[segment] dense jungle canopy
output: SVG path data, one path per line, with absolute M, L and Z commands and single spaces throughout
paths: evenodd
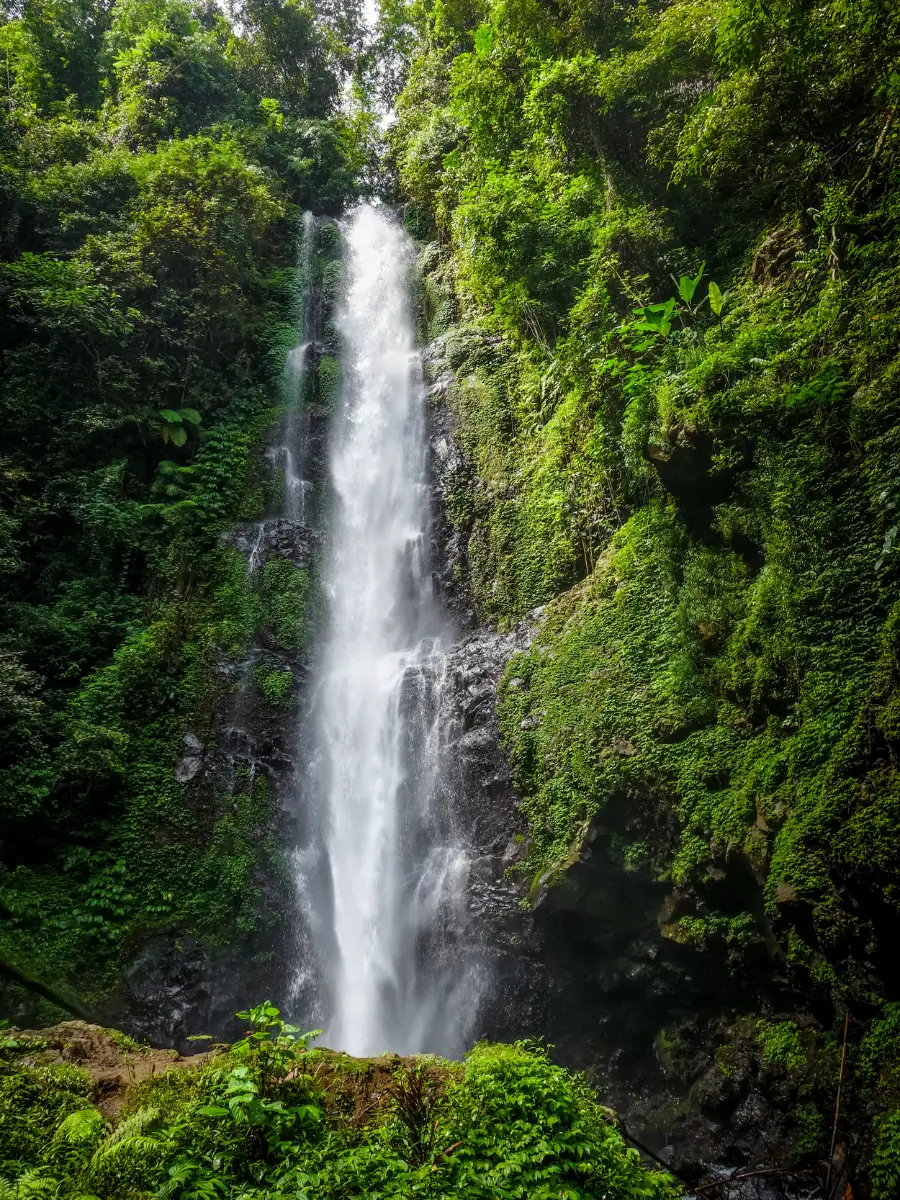
M 304 210 L 335 218 L 364 196 L 394 206 L 420 248 L 417 321 L 454 373 L 450 402 L 460 457 L 445 503 L 458 548 L 454 575 L 479 625 L 507 631 L 539 608 L 539 633 L 506 667 L 497 710 L 527 825 L 515 870 L 532 900 L 559 886 L 599 835 L 614 868 L 666 886 L 661 935 L 741 976 L 767 980 L 758 1012 L 727 1015 L 702 1050 L 728 1077 L 730 1046 L 753 1046 L 753 1070 L 791 1115 L 792 1163 L 815 1172 L 828 1157 L 838 1073 L 844 1079 L 843 1140 L 858 1198 L 900 1195 L 900 325 L 900 11 L 880 0 L 382 0 L 376 28 L 356 0 L 253 0 L 228 8 L 185 0 L 2 0 L 0 49 L 0 1017 L 33 1024 L 111 1013 L 134 948 L 164 927 L 214 947 L 241 946 L 262 971 L 273 953 L 286 885 L 281 823 L 262 778 L 210 805 L 174 774 L 186 731 L 206 744 L 227 690 L 218 664 L 239 660 L 261 626 L 289 648 L 315 638 L 316 592 L 303 571 L 270 570 L 255 584 L 225 533 L 262 515 L 271 499 L 260 465 L 297 324 L 297 232 Z M 203 1192 L 188 1171 L 165 1195 L 662 1196 L 675 1185 L 636 1169 L 580 1085 L 524 1048 L 480 1053 L 450 1087 L 453 1130 L 516 1122 L 499 1093 L 521 1087 L 530 1127 L 557 1093 L 570 1156 L 556 1174 L 503 1176 L 516 1137 L 431 1192 L 435 1152 L 382 1131 L 349 1166 L 278 1160 L 286 1182 L 255 1182 L 237 1141 L 187 1133 L 222 1081 L 185 1083 L 159 1179 L 81 1165 L 77 1195 L 138 1196 L 160 1188 L 172 1162 L 227 1157 L 237 1175 Z M 74 1123 L 44 1163 L 43 1146 L 88 1094 L 73 1075 L 11 1152 L 0 1146 L 0 1176 L 36 1167 L 59 1174 Z M 13 1065 L 0 1063 L 0 1123 L 24 1088 L 47 1091 L 50 1067 Z M 696 1049 L 660 1031 L 659 1055 L 691 1085 Z M 327 246 L 312 265 L 324 294 L 340 284 Z M 321 369 L 313 402 L 327 412 L 337 384 Z M 273 711 L 286 700 L 277 679 L 259 676 Z M 293 1106 L 294 1130 L 322 1120 Z M 616 1160 L 591 1177 L 578 1162 Z M 325 1110 L 311 1084 L 300 1105 Z M 82 1147 L 100 1155 L 99 1123 Z

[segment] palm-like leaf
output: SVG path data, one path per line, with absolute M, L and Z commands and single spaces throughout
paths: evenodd
M 133 1161 L 138 1159 L 151 1160 L 160 1149 L 160 1141 L 151 1134 L 143 1135 L 139 1134 L 111 1143 L 107 1142 L 100 1146 L 94 1155 L 91 1164 L 93 1168 L 104 1166 L 117 1159 L 126 1158 Z
M 116 1127 L 94 1152 L 90 1162 L 90 1176 L 95 1179 L 103 1179 L 111 1169 L 120 1170 L 128 1166 L 154 1163 L 159 1153 L 162 1144 L 152 1131 L 161 1119 L 160 1109 L 152 1107 L 146 1107 L 139 1110 Z

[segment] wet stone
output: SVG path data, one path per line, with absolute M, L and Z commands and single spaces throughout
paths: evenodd
M 180 783 L 187 783 L 194 779 L 202 770 L 203 762 L 201 757 L 188 755 L 180 760 L 175 769 L 175 778 Z

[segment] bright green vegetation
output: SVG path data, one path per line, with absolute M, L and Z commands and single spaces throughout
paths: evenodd
M 468 540 L 469 583 L 482 616 L 507 627 L 546 603 L 532 649 L 511 662 L 502 687 L 501 718 L 530 830 L 525 871 L 535 882 L 560 879 L 595 829 L 611 835 L 626 869 L 649 869 L 698 903 L 663 929 L 671 938 L 739 955 L 756 945 L 786 956 L 798 980 L 869 1016 L 897 993 L 893 957 L 900 906 L 897 515 L 900 211 L 897 11 L 879 0 L 827 0 L 814 8 L 791 0 L 678 0 L 604 5 L 586 0 L 426 0 L 391 9 L 413 46 L 410 76 L 400 99 L 392 150 L 412 226 L 433 244 L 425 256 L 424 316 L 457 376 L 452 398 L 468 466 L 451 495 L 450 516 Z M 879 1146 L 897 1145 L 895 1117 L 882 1118 Z
M 309 1038 L 283 1022 L 276 1007 L 263 1005 L 241 1015 L 252 1024 L 247 1037 L 197 1068 L 168 1071 L 131 1088 L 117 1123 L 112 1127 L 90 1103 L 89 1077 L 76 1067 L 41 1063 L 42 1045 L 9 1038 L 0 1048 L 0 1196 L 93 1196 L 101 1200 L 129 1200 L 133 1197 L 272 1198 L 323 1200 L 338 1197 L 483 1197 L 487 1200 L 674 1200 L 679 1193 L 669 1176 L 644 1170 L 580 1079 L 551 1064 L 542 1050 L 524 1045 L 478 1045 L 462 1065 L 431 1058 L 361 1060 L 307 1048 Z
M 353 192 L 366 155 L 367 119 L 338 112 L 339 91 L 358 44 L 358 5 L 251 0 L 235 9 L 234 26 L 215 5 L 174 0 L 124 0 L 112 5 L 82 0 L 4 6 L 0 24 L 3 100 L 0 106 L 0 425 L 0 730 L 0 965 L 69 995 L 96 1002 L 112 988 L 128 939 L 171 924 L 214 941 L 249 933 L 264 919 L 254 878 L 275 856 L 265 795 L 199 804 L 173 774 L 187 730 L 204 741 L 226 696 L 215 670 L 223 655 L 240 658 L 260 621 L 270 622 L 280 645 L 295 650 L 304 643 L 306 576 L 286 563 L 269 564 L 262 581 L 248 582 L 242 558 L 218 540 L 236 521 L 259 518 L 267 499 L 261 452 L 265 430 L 277 414 L 285 353 L 297 342 L 298 301 L 305 283 L 293 266 L 301 211 L 338 212 Z M 334 273 L 334 247 L 324 234 L 312 271 Z M 273 704 L 285 700 L 284 676 L 262 685 Z
M 835 891 L 852 878 L 896 912 L 897 790 L 890 757 L 896 636 L 895 504 L 898 227 L 894 189 L 894 19 L 877 3 L 825 5 L 813 20 L 791 2 L 763 10 L 739 0 L 649 6 L 441 3 L 412 7 L 422 38 L 399 109 L 395 156 L 402 185 L 448 248 L 429 255 L 425 304 L 459 378 L 453 398 L 471 473 L 452 500 L 452 517 L 468 533 L 473 593 L 484 616 L 506 625 L 555 597 L 531 652 L 511 665 L 504 688 L 503 719 L 531 817 L 534 869 L 561 866 L 581 827 L 617 798 L 630 802 L 638 828 L 642 796 L 671 812 L 680 832 L 664 863 L 674 879 L 703 875 L 709 861 L 738 854 L 768 873 L 767 899 L 774 918 L 781 898 L 810 908 L 821 971 L 847 948 L 836 927 Z
M 257 670 L 256 679 L 261 693 L 270 704 L 277 706 L 285 706 L 291 703 L 294 681 L 293 672 L 289 669 L 281 670 L 263 668 Z
M 307 571 L 296 568 L 286 559 L 274 558 L 267 562 L 262 573 L 261 592 L 264 618 L 273 630 L 278 644 L 287 651 L 301 648 L 306 642 L 308 633 L 306 616 L 309 576 Z

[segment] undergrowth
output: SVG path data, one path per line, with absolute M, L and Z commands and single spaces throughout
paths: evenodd
M 246 1037 L 227 1050 L 212 1055 L 201 1067 L 167 1072 L 132 1087 L 117 1122 L 109 1123 L 90 1103 L 87 1076 L 71 1066 L 33 1065 L 41 1047 L 0 1042 L 0 1196 L 94 1196 L 101 1200 L 273 1198 L 320 1200 L 335 1197 L 480 1197 L 491 1200 L 674 1200 L 680 1193 L 669 1176 L 645 1169 L 608 1120 L 583 1081 L 551 1063 L 541 1047 L 479 1044 L 461 1065 L 430 1057 L 363 1060 L 309 1048 L 310 1037 L 283 1022 L 277 1009 L 266 1003 L 239 1015 L 250 1025 Z

